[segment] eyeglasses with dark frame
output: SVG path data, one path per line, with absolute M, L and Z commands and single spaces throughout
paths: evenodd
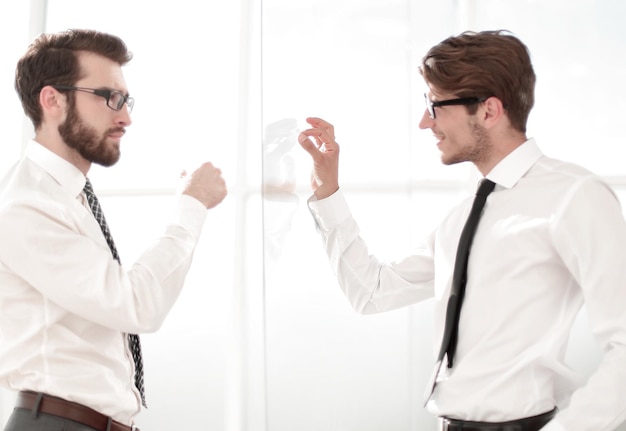
M 471 97 L 452 99 L 445 100 L 439 101 L 434 102 L 429 99 L 427 94 L 424 94 L 425 101 L 428 112 L 431 119 L 436 119 L 435 107 L 455 105 L 470 105 L 480 103 L 488 99 L 485 97 Z
M 106 99 L 107 106 L 111 109 L 116 111 L 120 111 L 125 103 L 127 104 L 129 113 L 131 113 L 134 105 L 134 98 L 125 95 L 119 91 L 106 89 L 97 89 L 81 87 L 69 86 L 53 85 L 52 87 L 58 90 L 79 91 L 91 93 Z

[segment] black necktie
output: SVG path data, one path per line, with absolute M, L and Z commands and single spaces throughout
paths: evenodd
M 90 180 L 87 177 L 86 182 L 83 190 L 85 194 L 91 210 L 100 227 L 115 260 L 120 261 L 118 253 L 114 243 L 99 202 L 95 194 Z M 145 396 L 143 370 L 143 366 L 140 341 L 138 335 L 134 334 L 128 334 L 128 342 L 135 364 L 135 384 L 140 393 L 143 405 L 147 408 Z
M 491 181 L 487 179 L 482 179 L 479 186 L 467 220 L 461 234 L 457 250 L 451 290 L 446 312 L 446 317 L 444 333 L 438 358 L 439 362 L 447 352 L 448 368 L 452 367 L 457 344 L 458 328 L 461 307 L 464 296 L 467 276 L 467 266 L 469 253 L 472 241 L 485 203 L 488 195 L 493 191 L 495 184 Z

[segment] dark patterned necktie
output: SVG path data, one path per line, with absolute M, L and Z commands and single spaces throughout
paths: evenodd
M 95 194 L 90 180 L 86 178 L 86 183 L 83 190 L 85 194 L 91 210 L 100 227 L 115 260 L 120 261 L 118 253 L 114 243 L 99 202 Z M 140 393 L 143 406 L 147 407 L 146 403 L 144 385 L 143 366 L 139 336 L 135 334 L 128 334 L 128 341 L 135 365 L 135 384 Z
M 467 267 L 470 248 L 483 209 L 488 195 L 494 190 L 495 183 L 487 179 L 482 179 L 477 191 L 467 220 L 461 234 L 457 250 L 451 290 L 447 306 L 444 331 L 436 365 L 425 393 L 425 404 L 429 400 L 436 384 L 436 379 L 444 357 L 447 353 L 447 367 L 452 368 L 457 344 L 459 317 L 464 296 L 467 278 Z

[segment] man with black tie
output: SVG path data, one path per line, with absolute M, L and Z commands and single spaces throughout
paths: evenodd
M 425 395 L 426 407 L 437 416 L 442 430 L 503 431 L 611 431 L 626 419 L 626 223 L 615 193 L 598 176 L 579 166 L 544 156 L 534 139 L 526 137 L 526 123 L 534 101 L 535 76 L 527 48 L 517 37 L 502 31 L 468 32 L 446 39 L 429 50 L 419 69 L 429 89 L 419 128 L 432 130 L 445 165 L 471 161 L 484 178 L 477 193 L 452 210 L 412 256 L 387 264 L 370 255 L 339 186 L 338 171 L 339 150 L 331 124 L 319 118 L 306 119 L 312 127 L 302 132 L 298 141 L 313 158 L 312 196 L 308 203 L 341 287 L 356 310 L 363 313 L 381 312 L 435 297 L 435 339 L 442 342 L 434 354 L 435 370 Z M 563 362 L 571 327 L 583 303 L 588 311 L 590 326 L 605 354 L 596 371 L 584 385 Z

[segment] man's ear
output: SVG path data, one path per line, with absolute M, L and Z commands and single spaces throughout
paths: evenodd
M 484 127 L 489 128 L 493 127 L 500 122 L 505 115 L 504 108 L 502 103 L 500 99 L 496 97 L 490 97 L 483 102 L 483 117 Z
M 51 118 L 59 118 L 65 115 L 67 101 L 66 96 L 51 86 L 44 86 L 39 94 L 39 102 L 42 108 L 43 114 Z

